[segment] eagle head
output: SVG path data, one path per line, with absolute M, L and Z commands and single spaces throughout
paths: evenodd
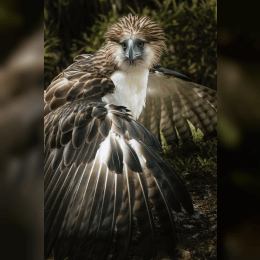
M 124 70 L 129 68 L 129 66 L 141 66 L 149 69 L 156 65 L 160 59 L 164 46 L 165 34 L 162 28 L 155 22 L 150 19 L 150 17 L 141 17 L 139 20 L 137 15 L 134 16 L 130 13 L 127 17 L 123 17 L 120 19 L 120 23 L 116 23 L 110 27 L 105 35 L 107 43 L 105 47 L 106 51 L 106 57 L 110 64 L 115 66 L 120 69 Z

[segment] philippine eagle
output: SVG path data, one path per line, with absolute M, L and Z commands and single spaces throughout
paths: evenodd
M 156 233 L 153 217 L 157 215 L 161 224 L 161 232 L 169 246 L 173 247 L 177 241 L 172 210 L 179 213 L 182 206 L 190 215 L 194 212 L 191 198 L 182 181 L 176 173 L 154 150 L 161 151 L 161 146 L 157 138 L 161 130 L 168 142 L 176 140 L 178 134 L 184 140 L 191 136 L 191 131 L 187 120 L 206 135 L 216 130 L 216 92 L 192 82 L 182 74 L 165 69 L 158 65 L 164 46 L 164 30 L 147 16 L 139 18 L 130 14 L 110 27 L 105 35 L 107 44 L 92 55 L 80 55 L 75 58 L 75 62 L 56 77 L 47 89 L 45 95 L 45 169 L 44 186 L 45 192 L 44 222 L 45 228 L 45 259 L 47 259 L 53 250 L 55 260 L 62 259 L 98 259 L 125 259 L 131 245 L 134 223 L 138 225 L 141 235 L 139 246 L 143 259 L 155 259 L 157 251 Z M 151 208 L 152 204 L 155 210 L 152 215 Z

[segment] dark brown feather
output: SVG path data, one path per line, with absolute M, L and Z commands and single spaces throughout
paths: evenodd
M 138 120 L 159 139 L 159 130 L 161 130 L 168 144 L 174 142 L 178 143 L 179 137 L 183 141 L 188 140 L 192 135 L 192 134 L 188 121 L 197 129 L 199 128 L 205 136 L 214 134 L 216 132 L 217 124 L 217 95 L 216 91 L 194 83 L 187 77 L 177 72 L 162 68 L 161 66 L 155 66 L 150 72 L 148 82 L 146 101 L 146 106 L 143 110 Z
M 90 256 L 96 259 L 102 256 L 105 260 L 110 249 L 105 245 L 105 241 L 113 246 L 112 259 L 124 259 L 130 247 L 133 229 L 133 211 L 138 219 L 143 239 L 141 244 L 144 249 L 144 260 L 156 255 L 155 231 L 152 220 L 151 206 L 149 200 L 153 193 L 149 191 L 147 176 L 153 180 L 149 181 L 157 188 L 157 199 L 153 199 L 157 209 L 159 209 L 157 201 L 163 202 L 164 211 L 159 218 L 167 220 L 167 227 L 173 229 L 169 233 L 174 237 L 175 231 L 170 208 L 180 212 L 181 203 L 188 212 L 192 213 L 192 204 L 188 193 L 177 175 L 149 146 L 160 149 L 159 141 L 139 123 L 131 119 L 125 107 L 100 102 L 91 102 L 84 100 L 78 100 L 73 103 L 68 103 L 47 115 L 45 119 L 47 138 L 45 145 L 46 152 L 45 177 L 46 182 L 45 193 L 45 257 L 48 257 L 52 249 L 57 259 L 69 257 L 73 259 L 79 259 Z M 122 181 L 115 194 L 119 194 L 114 199 L 115 206 L 110 205 L 112 198 L 112 193 L 106 189 L 106 185 L 110 185 L 107 176 L 111 176 L 111 186 L 116 177 L 122 176 L 125 181 Z M 116 239 L 112 240 L 115 235 L 114 226 L 117 226 Z M 153 251 L 146 250 L 153 243 Z M 104 248 L 104 254 L 97 249 Z M 120 198 L 120 193 L 125 195 Z M 111 213 L 107 214 L 108 208 Z
M 112 93 L 114 90 L 114 85 L 110 78 L 110 76 L 115 70 L 113 65 L 112 67 L 106 59 L 106 53 L 104 48 L 102 48 L 94 54 L 91 58 L 86 58 L 76 59 L 76 62 L 74 63 L 62 72 L 52 81 L 51 85 L 47 88 L 44 99 L 45 105 L 45 115 L 57 109 L 68 102 L 72 102 L 79 99 L 93 97 L 93 96 L 98 99 L 109 93 Z M 99 66 L 100 63 L 103 66 Z

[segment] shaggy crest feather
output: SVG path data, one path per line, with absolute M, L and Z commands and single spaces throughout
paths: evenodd
M 120 23 L 116 23 L 110 27 L 105 35 L 107 44 L 105 47 L 106 49 L 106 56 L 110 63 L 111 64 L 117 65 L 115 62 L 115 57 L 114 53 L 115 53 L 120 41 L 127 39 L 133 38 L 137 38 L 145 40 L 149 45 L 154 53 L 154 59 L 152 65 L 157 64 L 162 54 L 162 52 L 165 46 L 164 42 L 165 38 L 165 34 L 163 30 L 157 22 L 152 21 L 150 17 L 145 16 L 138 19 L 138 15 L 133 16 L 130 12 L 127 17 L 125 16 L 120 19 Z

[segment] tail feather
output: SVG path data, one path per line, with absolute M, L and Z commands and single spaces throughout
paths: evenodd
M 130 171 L 125 165 L 124 178 L 124 186 L 122 206 L 117 219 L 116 224 L 116 233 L 114 249 L 112 255 L 112 260 L 125 259 L 129 249 L 132 237 L 133 214 L 133 208 L 135 197 L 135 190 L 134 175 L 132 171 Z
M 143 174 L 136 174 L 135 179 L 135 183 L 136 195 L 134 207 L 134 213 L 137 218 L 138 226 L 140 227 L 141 235 L 141 241 L 142 255 L 144 260 L 148 260 L 156 257 L 157 248 L 156 244 L 155 229 L 152 215 L 149 202 L 148 200 L 148 196 L 146 178 Z
M 74 189 L 71 195 L 72 198 L 68 207 L 67 213 L 64 217 L 61 230 L 60 236 L 57 242 L 54 249 L 54 254 L 58 259 L 65 259 L 68 255 L 70 251 L 68 245 L 75 240 L 75 236 L 72 235 L 77 223 L 79 216 L 82 211 L 84 197 L 89 186 L 90 181 L 93 172 L 91 170 L 93 166 L 91 162 L 91 164 L 83 165 L 82 164 L 79 170 L 81 174 L 75 183 Z
M 97 202 L 99 197 L 102 193 L 96 197 L 96 191 L 98 186 L 100 175 L 101 169 L 102 171 L 102 166 L 97 158 L 93 166 L 90 173 L 91 175 L 86 189 L 83 188 L 84 195 L 79 196 L 83 199 L 83 201 L 79 200 L 78 202 L 81 209 L 75 209 L 72 211 L 77 213 L 72 217 L 71 224 L 71 237 L 70 241 L 73 241 L 74 247 L 72 247 L 68 253 L 69 258 L 73 259 L 72 257 L 74 256 L 77 248 L 82 245 L 76 241 L 82 241 L 82 238 L 87 236 L 87 233 L 93 219 L 93 207 L 95 208 L 100 205 L 95 205 L 95 201 Z
M 75 253 L 71 259 L 88 259 L 91 253 L 91 249 L 94 245 L 95 239 L 97 237 L 99 230 L 109 206 L 108 202 L 110 201 L 111 189 L 113 184 L 111 179 L 108 176 L 109 171 L 104 164 L 102 164 L 100 170 L 98 174 L 99 178 L 98 182 L 96 185 L 95 190 L 93 194 L 94 199 L 93 200 L 93 204 L 91 209 L 91 213 L 89 218 L 87 230 L 85 234 L 83 232 L 82 236 L 87 237 L 83 244 L 77 243 L 79 247 L 75 248 Z
M 114 175 L 112 172 L 110 175 L 111 176 L 113 175 L 115 178 L 115 183 L 113 189 L 112 187 L 113 193 L 111 194 L 111 198 L 109 202 L 108 201 L 109 207 L 103 219 L 98 236 L 97 236 L 92 249 L 91 254 L 88 259 L 96 260 L 105 259 L 107 258 L 107 255 L 111 245 L 114 231 L 116 218 L 119 212 L 118 208 L 120 208 L 122 201 L 122 179 L 123 181 L 122 175 Z
M 160 221 L 161 230 L 163 235 L 168 237 L 169 242 L 171 240 L 172 245 L 176 244 L 177 240 L 175 229 L 174 221 L 173 217 L 172 212 L 167 205 L 167 201 L 164 197 L 162 192 L 161 191 L 159 186 L 158 186 L 156 181 L 149 171 L 145 171 L 145 175 L 147 180 L 147 184 L 149 197 L 155 207 L 156 212 Z
M 57 259 L 64 259 L 69 256 L 73 252 L 74 247 L 67 246 L 76 241 L 79 234 L 81 224 L 83 220 L 84 216 L 83 216 L 86 211 L 86 208 L 91 208 L 93 202 L 93 198 L 90 193 L 93 193 L 93 188 L 98 179 L 98 175 L 94 174 L 99 171 L 99 163 L 95 164 L 93 162 L 85 166 L 82 166 L 83 170 L 81 178 L 78 178 L 77 188 L 76 188 L 69 205 L 70 211 L 67 211 L 68 214 L 63 218 L 62 225 L 62 230 L 65 233 L 61 232 L 60 237 L 61 240 L 59 240 L 54 249 L 54 256 L 61 257 Z M 59 243 L 64 247 L 59 247 Z M 63 243 L 62 239 L 64 239 L 64 243 Z
M 64 215 L 64 210 L 66 211 L 67 198 L 70 191 L 72 187 L 72 181 L 75 177 L 76 173 L 70 175 L 71 168 L 61 173 L 67 175 L 64 182 L 62 183 L 57 182 L 60 188 L 61 189 L 52 189 L 50 188 L 45 191 L 49 194 L 45 203 L 45 211 L 46 209 L 45 216 L 45 243 L 46 255 L 48 255 L 56 242 L 58 238 L 60 230 L 62 224 L 60 221 L 60 216 Z

